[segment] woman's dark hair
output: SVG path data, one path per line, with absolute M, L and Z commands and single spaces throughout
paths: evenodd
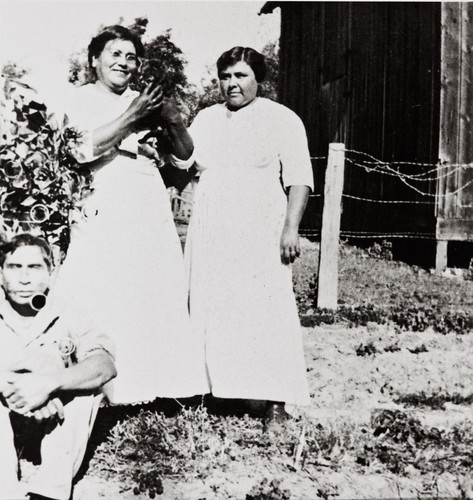
M 27 233 L 23 233 L 13 237 L 10 241 L 4 244 L 0 248 L 0 267 L 3 267 L 7 255 L 15 252 L 19 248 L 23 246 L 35 246 L 41 249 L 43 257 L 48 269 L 51 269 L 53 261 L 53 255 L 51 247 L 44 238 Z
M 100 56 L 105 46 L 109 41 L 119 39 L 129 41 L 134 45 L 137 57 L 143 57 L 145 52 L 144 47 L 138 35 L 137 35 L 125 27 L 118 25 L 114 25 L 103 28 L 98 35 L 95 36 L 91 41 L 88 47 L 88 58 L 89 68 L 95 73 L 92 63 L 94 57 L 96 58 Z
M 217 70 L 219 78 L 222 72 L 227 68 L 234 65 L 239 62 L 242 61 L 248 64 L 254 72 L 256 81 L 260 83 L 264 80 L 266 73 L 266 65 L 264 56 L 255 50 L 249 47 L 236 46 L 222 54 L 217 61 Z

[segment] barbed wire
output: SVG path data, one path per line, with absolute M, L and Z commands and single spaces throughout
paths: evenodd
M 368 157 L 373 161 L 365 161 L 364 163 L 369 165 L 370 164 L 386 166 L 399 165 L 408 165 L 424 167 L 431 167 L 431 172 L 435 171 L 440 168 L 473 168 L 473 162 L 467 163 L 450 163 L 443 161 L 439 161 L 435 163 L 416 162 L 406 161 L 386 161 L 380 160 L 368 153 L 356 150 L 346 148 L 342 150 L 346 153 L 351 153 Z M 314 156 L 309 159 L 316 160 L 328 160 L 328 156 Z M 346 156 L 345 159 L 349 159 Z
M 368 153 L 359 151 L 358 150 L 344 149 L 345 153 L 352 153 L 368 157 L 376 164 L 391 165 L 413 165 L 425 167 L 435 167 L 439 164 L 445 164 L 445 162 L 427 163 L 414 162 L 402 161 L 394 161 L 388 162 L 380 160 Z M 456 163 L 452 164 L 447 164 L 452 167 L 456 167 L 473 168 L 473 163 Z
M 423 196 L 428 196 L 438 198 L 446 198 L 446 197 L 454 195 L 462 191 L 473 183 L 473 179 L 471 179 L 455 190 L 447 193 L 427 193 L 422 191 L 414 186 L 413 186 L 406 181 L 404 179 L 400 178 L 401 182 L 402 182 L 407 186 Z
M 414 175 L 404 174 L 394 170 L 388 165 L 383 165 L 384 168 L 388 169 L 388 171 L 384 171 L 379 169 L 371 169 L 379 174 L 390 175 L 396 177 L 408 187 L 423 196 L 428 196 L 437 198 L 450 196 L 458 193 L 473 183 L 473 179 L 464 183 L 455 190 L 448 193 L 431 193 L 423 191 L 410 183 L 406 179 L 425 182 L 436 181 L 448 177 L 450 177 L 466 166 L 464 165 L 458 165 L 453 168 L 454 169 L 444 174 L 434 177 L 418 178 L 420 177 L 415 178 Z M 366 166 L 356 163 L 349 159 L 345 159 L 350 163 L 356 166 L 366 169 Z M 452 165 L 447 165 L 443 168 L 450 168 Z M 419 176 L 422 174 L 416 174 Z
M 403 232 L 362 231 L 340 231 L 339 235 L 342 238 L 374 239 L 390 238 L 414 239 L 423 239 L 436 240 L 435 234 L 429 233 L 424 233 L 411 231 Z M 321 230 L 313 229 L 301 229 L 298 235 L 303 236 L 307 235 L 312 236 L 321 236 Z
M 383 169 L 376 167 L 378 166 L 372 167 L 365 164 L 359 163 L 349 158 L 344 159 L 352 165 L 363 169 L 369 173 L 377 173 L 394 177 L 401 177 L 423 182 L 432 181 L 436 181 L 442 178 L 450 176 L 463 168 L 462 166 L 458 166 L 448 172 L 432 177 L 424 177 L 427 175 L 432 173 L 432 172 L 444 169 L 449 169 L 451 165 L 440 165 L 436 168 L 419 174 L 406 174 L 393 169 L 388 165 L 383 165 Z
M 385 200 L 365 198 L 347 194 L 342 194 L 343 198 L 355 199 L 353 200 L 368 202 L 372 203 L 389 204 L 415 204 L 430 205 L 434 205 L 437 203 L 434 201 L 428 201 L 406 200 Z
M 340 237 L 356 238 L 363 239 L 371 239 L 390 238 L 413 239 L 421 239 L 436 240 L 435 234 L 427 233 L 422 233 L 410 232 L 398 233 L 394 232 L 390 233 L 386 232 L 360 232 L 340 231 Z
M 460 170 L 469 169 L 473 168 L 473 163 L 458 163 L 450 164 L 446 162 L 429 163 L 417 162 L 395 161 L 388 162 L 380 160 L 368 153 L 351 149 L 344 149 L 345 153 L 349 153 L 365 157 L 370 161 L 362 160 L 362 163 L 346 156 L 345 161 L 349 164 L 356 167 L 361 168 L 370 173 L 377 173 L 398 178 L 407 187 L 423 197 L 428 197 L 435 198 L 436 201 L 400 200 L 379 200 L 348 194 L 343 194 L 344 197 L 366 202 L 386 204 L 435 204 L 438 199 L 445 198 L 458 194 L 473 184 L 473 179 L 469 180 L 465 182 L 454 190 L 447 193 L 431 192 L 426 191 L 412 184 L 412 182 L 436 182 L 457 175 Z M 430 169 L 419 173 L 410 173 L 400 172 L 395 166 L 406 165 L 421 167 Z M 312 159 L 321 159 L 326 157 L 312 157 Z M 434 172 L 438 175 L 432 176 Z M 467 207 L 462 205 L 463 208 Z

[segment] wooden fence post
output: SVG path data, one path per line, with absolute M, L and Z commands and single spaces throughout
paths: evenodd
M 332 143 L 329 145 L 328 160 L 325 176 L 324 193 L 324 201 L 322 219 L 320 250 L 319 256 L 317 306 L 319 308 L 336 309 L 338 300 L 338 267 L 339 239 L 341 212 L 341 204 L 344 180 L 345 145 L 341 143 Z

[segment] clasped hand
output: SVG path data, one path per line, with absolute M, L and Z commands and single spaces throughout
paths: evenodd
M 31 372 L 25 373 L 9 372 L 5 377 L 5 383 L 1 386 L 1 391 L 7 404 L 10 409 L 24 416 L 33 416 L 39 420 L 51 417 L 55 415 L 62 419 L 63 417 L 63 406 L 61 401 L 57 398 L 50 398 L 55 389 L 55 381 L 53 373 L 45 373 Z

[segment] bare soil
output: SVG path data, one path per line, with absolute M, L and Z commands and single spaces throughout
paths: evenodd
M 402 409 L 408 411 L 426 425 L 444 429 L 472 419 L 471 405 L 446 403 L 443 409 L 406 406 L 394 401 L 414 395 L 458 394 L 461 401 L 471 401 L 471 383 L 473 372 L 473 336 L 443 335 L 428 331 L 420 333 L 397 333 L 392 327 L 370 324 L 366 327 L 350 328 L 345 325 L 336 325 L 303 329 L 308 376 L 310 381 L 312 404 L 309 408 L 291 409 L 295 416 L 338 429 L 349 429 L 353 426 L 369 426 L 373 409 Z M 293 457 L 266 459 L 248 450 L 224 468 L 213 470 L 205 480 L 190 476 L 167 478 L 163 481 L 164 493 L 159 498 L 170 500 L 229 499 L 245 499 L 251 490 L 261 482 L 263 478 L 281 480 L 280 490 L 288 490 L 290 500 L 300 500 L 322 498 L 354 499 L 369 498 L 472 498 L 473 494 L 471 478 L 440 468 L 434 473 L 423 474 L 413 467 L 409 468 L 401 475 L 393 474 L 376 461 L 361 469 L 342 443 L 317 464 L 304 465 Z M 150 497 L 144 494 L 136 495 L 116 477 L 105 480 L 90 469 L 75 487 L 74 500 L 116 499 L 131 500 L 143 500 Z M 369 346 L 369 354 L 361 355 L 363 346 Z

